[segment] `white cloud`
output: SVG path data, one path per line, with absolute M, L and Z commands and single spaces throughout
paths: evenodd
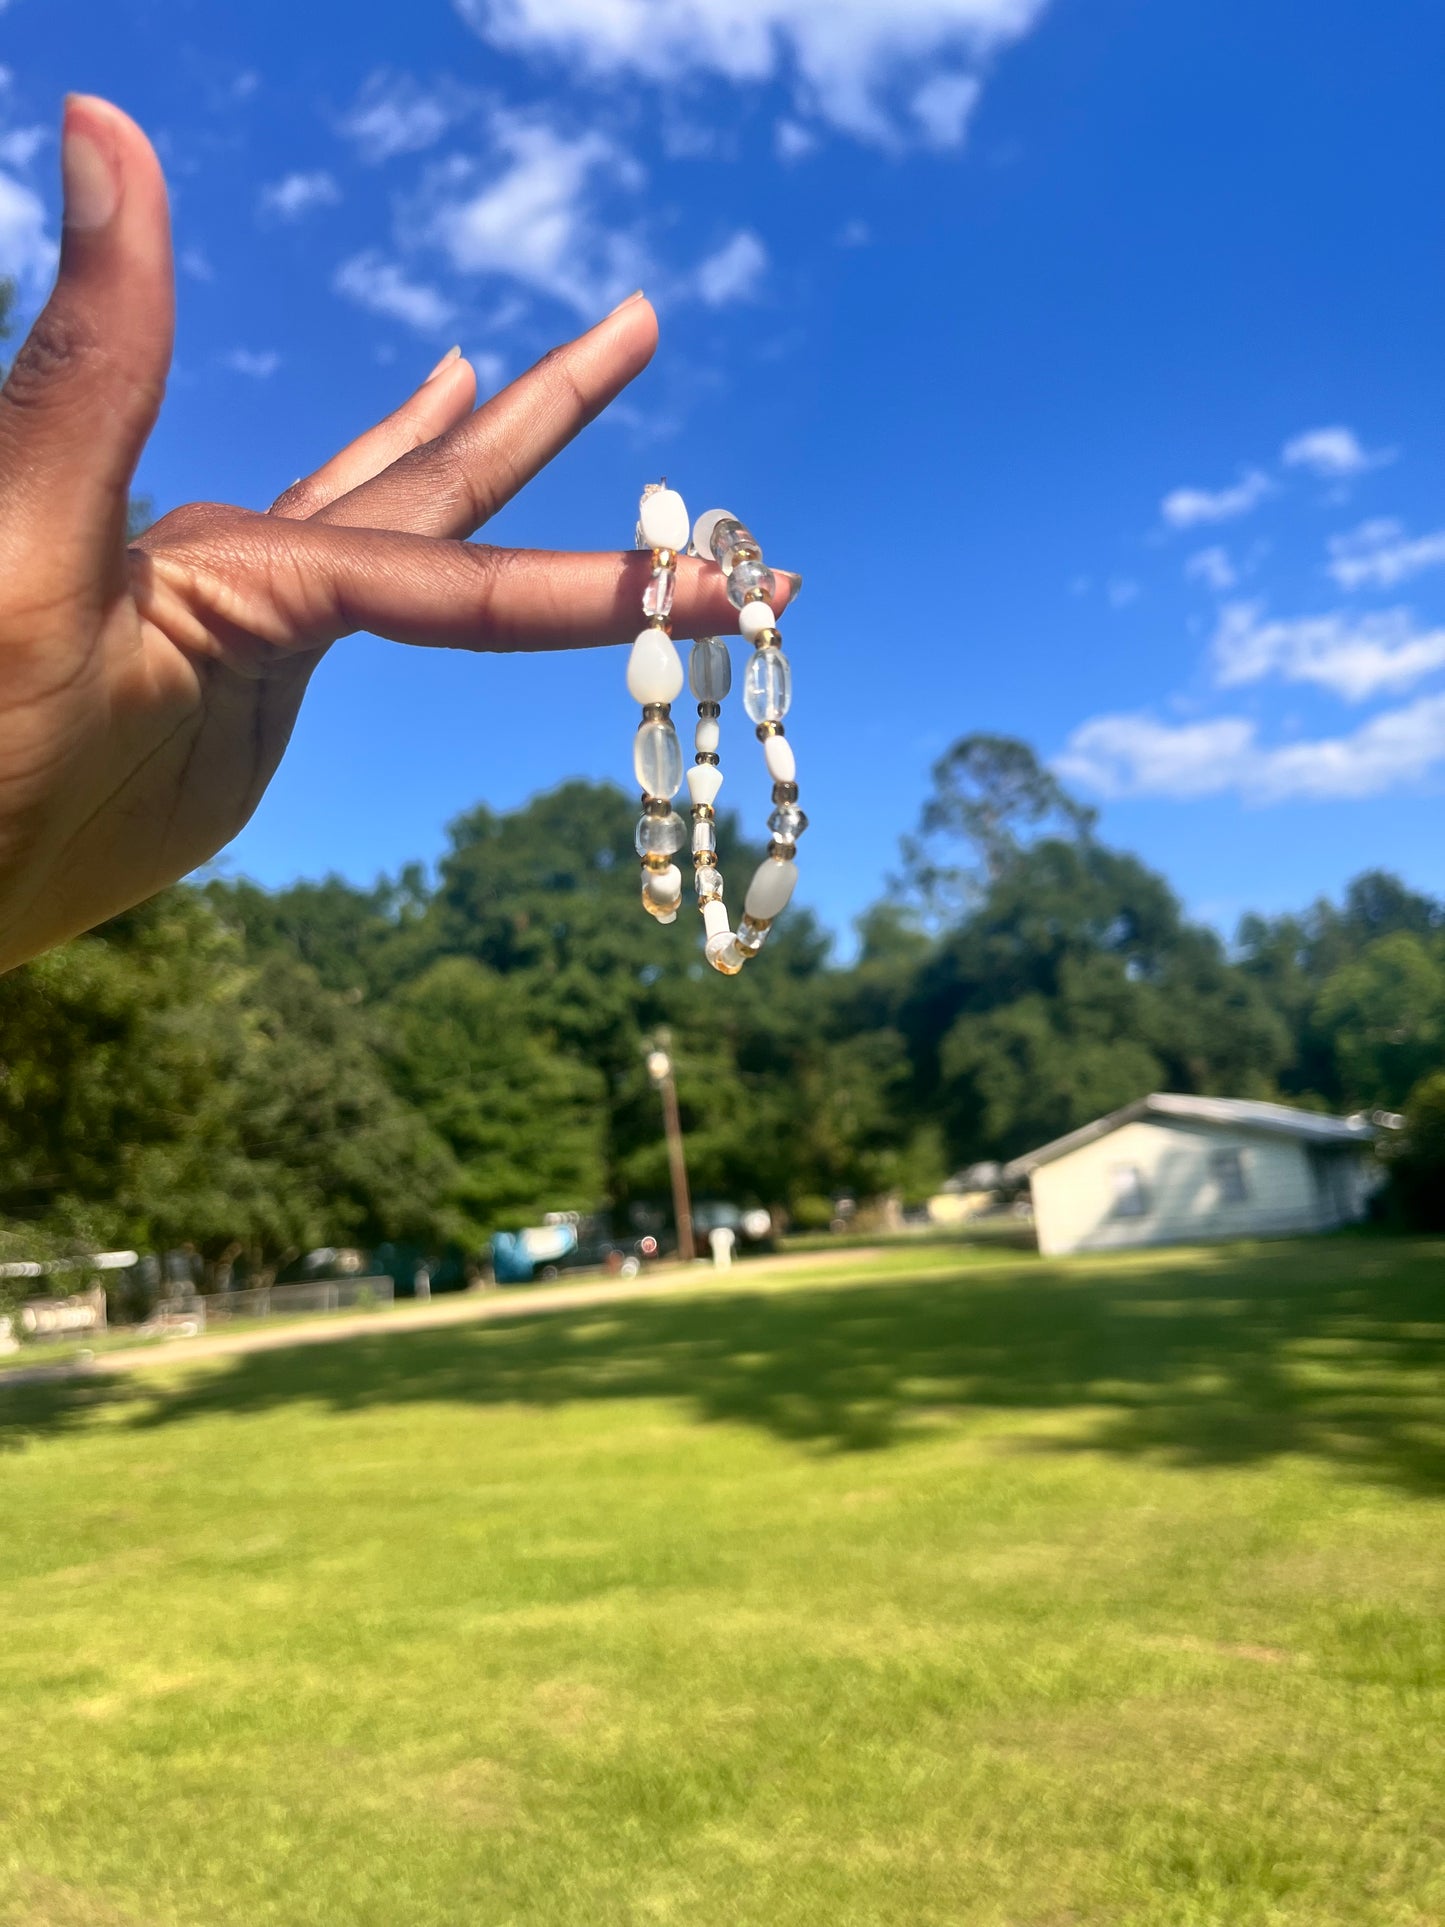
M 446 327 L 455 314 L 455 307 L 436 288 L 410 280 L 398 265 L 385 260 L 376 250 L 368 250 L 345 261 L 332 280 L 335 291 L 370 311 L 403 322 L 423 333 L 433 333 Z
M 1252 802 L 1359 799 L 1418 782 L 1445 761 L 1445 695 L 1436 695 L 1379 715 L 1350 734 L 1269 748 L 1258 743 L 1255 724 L 1243 718 L 1223 718 L 1201 723 L 1170 725 L 1140 714 L 1097 717 L 1077 729 L 1054 766 L 1062 776 L 1110 797 L 1153 795 L 1189 799 L 1236 790 Z
M 780 159 L 789 161 L 801 158 L 813 152 L 818 145 L 817 135 L 800 123 L 786 118 L 778 122 L 774 131 L 775 149 Z
M 0 265 L 31 295 L 39 293 L 52 277 L 58 256 L 57 244 L 46 233 L 46 214 L 43 204 L 34 192 L 9 175 L 0 172 Z
M 376 165 L 403 154 L 418 152 L 436 145 L 456 116 L 455 103 L 435 92 L 429 92 L 409 78 L 396 78 L 378 72 L 369 79 L 353 107 L 340 122 L 340 132 L 354 144 L 363 160 Z
M 1361 701 L 1381 692 L 1399 692 L 1445 666 L 1445 628 L 1417 632 L 1408 609 L 1398 609 L 1362 615 L 1337 610 L 1321 616 L 1266 620 L 1260 603 L 1234 603 L 1224 607 L 1212 646 L 1216 680 L 1224 687 L 1253 683 L 1275 675 L 1287 682 L 1316 684 L 1350 701 Z
M 969 120 L 981 94 L 981 83 L 972 75 L 953 73 L 939 73 L 926 80 L 915 92 L 910 104 L 913 117 L 922 129 L 928 145 L 940 150 L 959 146 L 963 141 Z
M 1431 567 L 1445 565 L 1445 528 L 1416 538 L 1407 537 L 1400 522 L 1384 518 L 1368 521 L 1352 531 L 1330 538 L 1328 572 L 1340 587 L 1350 592 L 1365 586 L 1389 588 Z
M 1302 467 L 1322 478 L 1333 480 L 1347 479 L 1395 460 L 1394 450 L 1366 451 L 1353 430 L 1343 425 L 1333 425 L 1310 430 L 1296 436 L 1286 443 L 1280 455 L 1284 465 Z
M 658 83 L 673 83 L 684 73 L 719 75 L 741 85 L 789 77 L 803 109 L 862 139 L 896 147 L 910 136 L 936 139 L 941 129 L 956 144 L 968 114 L 957 84 L 972 78 L 958 64 L 975 65 L 1032 30 L 1046 9 L 1044 0 L 830 0 L 455 0 L 460 14 L 491 44 L 513 50 L 550 53 L 590 73 L 633 72 Z M 950 67 L 955 83 L 950 94 L 934 93 L 919 107 L 930 76 Z
M 869 245 L 872 239 L 872 231 L 866 222 L 856 217 L 846 222 L 837 235 L 836 240 L 838 246 L 846 248 L 855 248 Z
M 1216 491 L 1187 487 L 1179 488 L 1166 495 L 1161 504 L 1161 515 L 1173 527 L 1182 529 L 1229 520 L 1250 512 L 1272 492 L 1274 485 L 1262 471 L 1250 470 L 1235 485 Z
M 1212 546 L 1189 557 L 1185 564 L 1186 578 L 1203 581 L 1210 589 L 1222 594 L 1237 585 L 1239 577 L 1226 548 L 1222 546 Z
M 269 379 L 280 366 L 281 356 L 275 351 L 252 352 L 238 347 L 223 356 L 224 365 L 234 372 L 259 381 Z
M 49 137 L 49 129 L 39 125 L 10 130 L 0 137 L 0 164 L 20 169 L 27 169 Z
M 215 281 L 215 272 L 209 259 L 202 248 L 191 246 L 181 250 L 177 259 L 177 265 L 181 272 L 200 283 L 210 283 Z
M 1111 607 L 1115 609 L 1125 608 L 1137 600 L 1141 593 L 1141 585 L 1134 579 L 1115 577 L 1109 579 L 1106 585 L 1106 596 Z
M 328 171 L 294 172 L 263 189 L 260 200 L 263 210 L 285 220 L 296 220 L 319 207 L 335 205 L 341 201 L 341 192 L 334 178 Z
M 434 203 L 426 231 L 460 273 L 506 275 L 590 315 L 642 282 L 648 258 L 635 235 L 608 227 L 598 205 L 605 187 L 638 187 L 644 177 L 635 162 L 600 132 L 566 135 L 538 120 L 499 111 L 491 117 L 491 131 L 501 168 L 488 174 L 460 157 L 437 171 L 428 187 Z
M 748 231 L 741 231 L 719 250 L 702 262 L 695 272 L 695 283 L 698 295 L 709 306 L 717 307 L 752 297 L 768 264 L 766 249 L 756 235 Z

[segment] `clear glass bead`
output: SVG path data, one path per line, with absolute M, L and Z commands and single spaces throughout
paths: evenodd
M 694 822 L 692 833 L 692 850 L 695 855 L 702 853 L 715 854 L 717 846 L 715 822 L 709 818 Z
M 732 932 L 724 931 L 709 939 L 705 947 L 706 961 L 722 974 L 731 975 L 740 973 L 746 959 L 745 954 L 738 946 Z
M 734 607 L 740 609 L 753 591 L 762 590 L 762 599 L 775 606 L 776 579 L 773 571 L 765 566 L 760 559 L 738 560 L 727 579 L 727 594 Z
M 677 793 L 683 778 L 682 750 L 675 730 L 670 720 L 657 719 L 642 722 L 634 738 L 634 772 L 641 789 L 648 795 L 669 798 Z
M 720 897 L 723 891 L 723 876 L 717 868 L 710 866 L 700 866 L 695 871 L 695 888 L 699 902 Z
M 788 803 L 776 807 L 767 819 L 769 828 L 780 841 L 794 842 L 808 828 L 809 818 L 796 804 Z
M 643 611 L 646 616 L 668 618 L 671 613 L 675 594 L 676 572 L 673 567 L 655 569 L 643 595 Z
M 726 573 L 733 565 L 734 553 L 741 545 L 759 553 L 755 539 L 747 528 L 735 518 L 724 517 L 715 524 L 711 535 L 710 546 L 713 558 Z
M 675 811 L 661 816 L 644 814 L 639 818 L 635 834 L 635 847 L 640 857 L 655 854 L 671 855 L 682 849 L 687 837 L 687 828 L 681 816 Z
M 791 702 L 791 672 L 788 660 L 781 650 L 770 648 L 756 651 L 747 664 L 744 682 L 744 706 L 747 714 L 754 723 L 781 720 L 788 712 Z
M 761 948 L 768 933 L 768 925 L 760 926 L 744 915 L 735 934 L 735 940 L 739 948 L 750 956 L 755 955 Z
M 718 637 L 703 637 L 693 643 L 689 663 L 689 684 L 694 697 L 699 701 L 721 702 L 730 691 L 732 678 L 730 654 L 726 642 Z

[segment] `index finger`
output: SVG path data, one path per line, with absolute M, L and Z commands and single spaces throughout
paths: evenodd
M 444 435 L 394 461 L 385 471 L 323 508 L 314 520 L 356 527 L 403 530 L 429 536 L 464 537 L 480 527 L 604 409 L 649 362 L 657 344 L 657 320 L 649 302 L 639 292 L 581 336 L 550 351 L 537 364 Z

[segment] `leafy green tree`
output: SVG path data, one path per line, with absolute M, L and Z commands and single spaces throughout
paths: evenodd
M 1353 1105 L 1397 1108 L 1420 1078 L 1445 1065 L 1445 939 L 1398 930 L 1367 943 L 1355 959 L 1336 968 L 1322 986 L 1314 1012 L 1317 1023 L 1332 1036 L 1346 1101 Z
M 1419 1230 L 1445 1231 L 1445 1068 L 1422 1079 L 1412 1090 L 1405 1104 L 1403 1129 L 1397 1143 L 1387 1147 L 1393 1185 L 1407 1223 Z

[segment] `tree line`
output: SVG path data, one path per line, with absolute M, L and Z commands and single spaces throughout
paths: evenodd
M 613 1211 L 667 1199 L 667 1172 L 644 1049 L 661 1025 L 670 1030 L 692 1182 L 697 1195 L 786 1207 L 800 1223 L 825 1221 L 839 1193 L 923 1199 L 961 1165 L 1016 1155 L 1153 1089 L 1276 1099 L 1337 1111 L 1414 1108 L 1398 1179 L 1405 1207 L 1427 1222 L 1445 1191 L 1445 906 L 1377 870 L 1297 915 L 1245 917 L 1232 946 L 1187 916 L 1162 876 L 1098 838 L 1093 815 L 1011 738 L 964 738 L 935 767 L 933 792 L 886 899 L 861 918 L 856 957 L 840 964 L 813 915 L 799 907 L 779 922 L 757 967 L 726 982 L 702 965 L 688 919 L 665 935 L 637 909 L 633 801 L 611 785 L 569 781 L 510 813 L 479 806 L 456 821 L 434 878 L 415 865 L 368 888 L 334 878 L 269 891 L 242 879 L 183 885 L 0 980 L 0 1219 L 9 1249 L 182 1245 L 244 1271 L 322 1244 L 477 1250 L 494 1230 L 534 1222 L 544 1210 Z M 741 877 L 762 854 L 725 815 L 718 833 L 724 871 Z

